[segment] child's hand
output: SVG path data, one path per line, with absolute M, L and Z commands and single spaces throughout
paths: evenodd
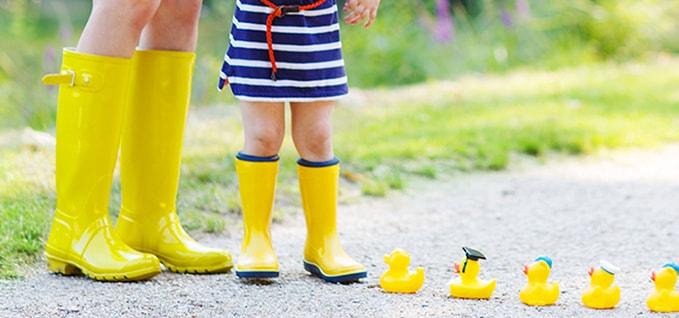
M 367 18 L 367 20 L 363 27 L 367 27 L 366 28 L 370 26 L 376 17 L 380 1 L 381 0 L 346 0 L 343 10 L 345 13 L 350 12 L 343 20 L 351 25 L 359 23 Z

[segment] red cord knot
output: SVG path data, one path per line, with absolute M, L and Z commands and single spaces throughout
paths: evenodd
M 269 0 L 260 0 L 265 4 L 274 10 L 268 15 L 266 25 L 266 37 L 269 57 L 272 67 L 271 79 L 276 82 L 277 78 L 277 67 L 273 48 L 272 29 L 274 18 L 283 17 L 290 13 L 296 13 L 305 10 L 313 9 L 323 4 L 326 0 L 319 0 L 311 4 L 305 5 L 283 5 L 277 6 Z

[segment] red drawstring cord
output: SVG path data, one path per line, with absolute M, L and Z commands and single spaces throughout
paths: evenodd
M 323 4 L 326 0 L 319 0 L 311 4 L 305 5 L 285 5 L 277 6 L 269 0 L 260 0 L 274 10 L 268 15 L 266 25 L 266 37 L 267 41 L 269 58 L 272 65 L 272 70 L 271 79 L 276 82 L 277 78 L 276 75 L 277 71 L 277 67 L 274 54 L 272 35 L 272 26 L 275 18 L 282 17 L 289 13 L 298 12 L 313 9 Z

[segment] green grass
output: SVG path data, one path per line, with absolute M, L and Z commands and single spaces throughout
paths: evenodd
M 438 174 L 433 163 L 439 161 L 453 161 L 459 169 L 500 170 L 508 166 L 511 153 L 520 153 L 538 157 L 554 152 L 577 155 L 591 153 L 603 147 L 610 148 L 637 146 L 651 146 L 679 139 L 679 96 L 674 88 L 679 78 L 679 73 L 671 69 L 677 65 L 677 60 L 657 59 L 645 64 L 607 64 L 583 67 L 552 72 L 518 71 L 506 76 L 470 78 L 448 83 L 430 83 L 406 89 L 388 89 L 377 92 L 368 92 L 362 105 L 343 112 L 338 110 L 336 135 L 338 154 L 356 168 L 369 173 L 378 168 L 394 171 L 403 171 L 434 177 Z M 410 163 L 402 167 L 404 161 Z
M 445 178 L 450 170 L 504 170 L 516 153 L 546 160 L 551 153 L 571 155 L 589 154 L 604 148 L 651 147 L 679 140 L 679 94 L 676 89 L 679 78 L 679 58 L 664 57 L 638 63 L 592 65 L 550 72 L 523 70 L 500 76 L 467 77 L 454 82 L 433 82 L 410 87 L 354 92 L 360 98 L 349 98 L 338 106 L 335 113 L 335 146 L 337 155 L 343 162 L 343 177 L 340 196 L 346 201 L 351 201 L 351 190 L 355 189 L 368 196 L 385 196 L 391 191 L 407 188 L 409 178 Z M 193 108 L 187 127 L 177 208 L 184 225 L 190 230 L 217 233 L 239 229 L 239 205 L 233 157 L 241 147 L 242 139 L 238 106 L 230 105 Z M 20 148 L 15 146 L 0 151 L 0 278 L 20 277 L 22 264 L 34 262 L 41 253 L 54 210 L 53 152 Z M 285 216 L 300 211 L 296 177 L 294 148 L 287 137 L 281 155 L 281 166 L 276 202 L 275 221 L 284 220 Z M 117 179 L 113 186 L 110 211 L 114 220 L 119 207 L 120 189 Z
M 53 168 L 52 154 L 48 151 L 12 151 L 0 149 L 0 205 L 0 278 L 11 278 L 20 276 L 18 269 L 34 260 L 43 249 L 42 240 L 48 230 L 49 220 L 55 201 L 53 178 L 52 172 Z

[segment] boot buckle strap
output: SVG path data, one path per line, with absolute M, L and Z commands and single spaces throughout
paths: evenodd
M 78 89 L 86 91 L 98 91 L 103 87 L 104 83 L 103 76 L 99 73 L 93 72 L 89 70 L 84 70 L 78 73 L 72 70 L 65 70 L 58 74 L 47 74 L 42 79 L 43 83 L 50 85 L 67 85 L 70 87 L 78 87 Z
M 71 87 L 75 86 L 75 82 L 76 76 L 75 72 L 72 70 L 67 70 L 62 73 L 58 74 L 47 74 L 42 78 L 42 82 L 47 85 L 58 85 L 67 84 Z

